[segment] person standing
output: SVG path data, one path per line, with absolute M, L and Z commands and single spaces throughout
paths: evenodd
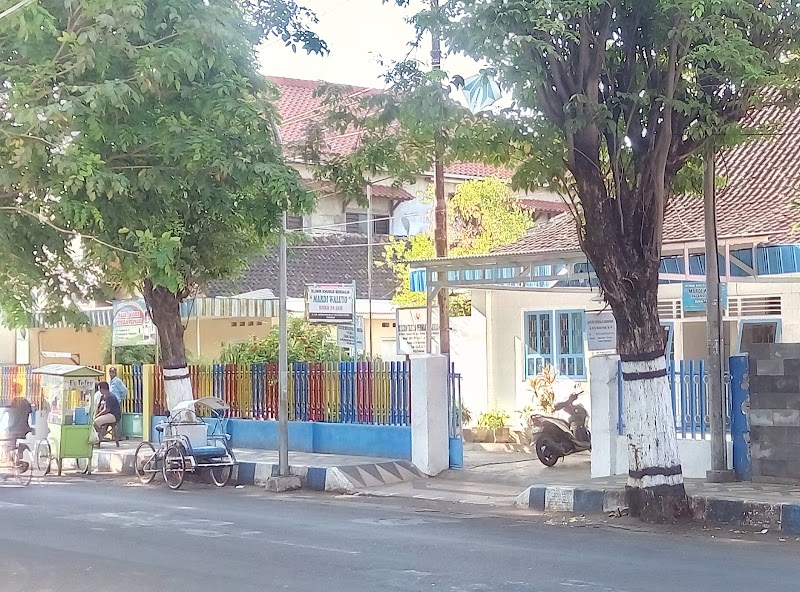
M 121 405 L 128 393 L 128 389 L 122 380 L 118 377 L 116 368 L 113 367 L 109 369 L 110 384 L 109 382 L 110 392 L 116 397 Z

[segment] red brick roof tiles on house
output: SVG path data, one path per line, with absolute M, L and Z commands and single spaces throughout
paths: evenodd
M 520 204 L 524 207 L 532 210 L 537 213 L 559 213 L 566 212 L 568 209 L 566 204 L 562 201 L 550 200 L 535 198 L 522 197 L 520 200 Z
M 760 110 L 748 119 L 748 126 L 754 129 L 764 126 L 771 126 L 769 132 L 754 131 L 752 140 L 717 155 L 717 175 L 726 182 L 717 192 L 717 209 L 718 237 L 725 238 L 761 236 L 768 244 L 783 244 L 800 242 L 800 234 L 794 233 L 794 226 L 800 219 L 800 208 L 794 204 L 800 196 L 800 151 L 797 146 L 800 141 L 800 110 L 781 106 L 772 106 Z M 537 225 L 517 242 L 496 250 L 500 254 L 518 254 L 538 252 L 579 250 L 575 223 L 569 214 L 563 214 L 544 224 Z M 664 243 L 704 240 L 703 200 L 697 195 L 674 196 L 668 202 L 664 225 Z
M 280 127 L 283 141 L 288 147 L 305 141 L 307 128 L 309 124 L 320 119 L 325 111 L 321 98 L 314 96 L 316 90 L 326 82 L 305 80 L 282 77 L 267 77 L 277 87 L 280 93 L 277 106 L 282 121 Z M 447 175 L 475 178 L 483 178 L 493 176 L 505 179 L 511 178 L 511 171 L 479 163 L 455 162 L 444 168 Z M 346 154 L 357 149 L 359 145 L 360 131 L 350 131 L 343 133 L 333 132 L 326 137 L 328 150 L 338 154 Z M 348 90 L 345 95 L 352 98 L 353 104 L 357 103 L 358 99 L 370 93 L 381 92 L 377 89 L 341 85 Z
M 367 236 L 359 234 L 325 233 L 301 235 L 302 241 L 290 245 L 287 258 L 288 276 L 287 292 L 290 298 L 304 298 L 306 283 L 349 283 L 355 280 L 358 299 L 369 298 Z M 239 276 L 232 279 L 212 282 L 204 292 L 208 297 L 231 296 L 267 289 L 278 294 L 279 282 L 278 250 L 273 245 L 263 255 L 252 259 L 247 268 Z M 385 265 L 375 265 L 373 269 L 373 297 L 377 300 L 392 300 L 398 286 L 398 281 L 391 268 Z M 383 258 L 383 245 L 389 244 L 389 237 L 375 234 L 373 257 L 376 262 Z
M 414 196 L 404 189 L 399 187 L 380 185 L 372 185 L 372 191 L 373 197 L 393 200 L 399 202 L 414 200 Z M 302 183 L 307 187 L 317 192 L 320 196 L 337 194 L 334 186 L 330 183 L 313 180 L 303 180 Z

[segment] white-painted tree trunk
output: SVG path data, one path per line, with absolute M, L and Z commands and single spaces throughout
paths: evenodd
M 174 406 L 183 401 L 192 400 L 193 396 L 191 381 L 189 377 L 188 368 L 184 366 L 179 368 L 163 368 L 164 383 L 167 406 L 170 411 L 174 410 Z
M 656 378 L 646 378 L 634 380 L 623 380 L 623 404 L 625 431 L 628 443 L 629 470 L 634 473 L 656 469 L 673 469 L 680 465 L 676 436 L 675 423 L 670 397 L 669 383 L 666 375 Z M 640 489 L 679 485 L 683 485 L 683 475 L 679 473 L 674 475 L 647 475 L 639 478 L 629 475 L 627 486 Z M 660 355 L 656 360 L 631 362 L 622 361 L 622 372 L 626 374 L 639 373 L 650 373 L 666 369 L 666 358 Z

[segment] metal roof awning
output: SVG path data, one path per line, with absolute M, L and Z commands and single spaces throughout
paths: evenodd
M 274 298 L 268 299 L 242 298 L 210 298 L 202 297 L 181 302 L 181 316 L 185 318 L 195 318 L 199 315 L 200 319 L 227 318 L 243 319 L 264 318 L 276 318 L 278 314 L 278 300 Z M 103 307 L 82 311 L 87 315 L 90 325 L 100 327 L 112 325 L 113 313 L 112 307 Z M 31 328 L 62 328 L 71 327 L 71 324 L 64 320 L 56 323 L 46 323 L 41 315 L 35 315 Z
M 581 251 L 550 252 L 502 253 L 468 257 L 457 257 L 410 261 L 410 289 L 414 292 L 428 292 L 430 298 L 441 289 L 505 290 L 542 291 L 557 289 L 566 291 L 587 290 L 597 287 L 598 281 L 593 268 Z M 747 283 L 771 281 L 800 281 L 800 245 L 753 245 L 746 247 L 725 243 L 720 247 L 719 266 L 722 281 L 726 283 Z M 701 244 L 685 245 L 666 245 L 660 268 L 660 283 L 705 281 L 705 257 Z

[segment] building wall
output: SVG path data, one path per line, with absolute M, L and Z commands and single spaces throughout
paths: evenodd
M 355 200 L 346 201 L 339 195 L 324 194 L 319 196 L 313 212 L 304 216 L 304 228 L 318 230 L 322 232 L 345 232 L 346 213 L 351 212 L 367 214 L 367 209 L 366 205 Z M 389 217 L 391 213 L 391 201 L 384 198 L 374 198 L 373 205 L 373 219 Z M 295 164 L 296 168 L 304 179 L 313 179 L 313 169 L 307 165 Z M 390 219 L 390 231 L 394 223 Z
M 783 343 L 756 346 L 750 349 L 750 366 L 749 370 L 750 402 L 749 415 L 752 471 L 753 481 L 788 482 L 800 482 L 800 402 L 797 397 L 800 390 L 800 343 Z
M 187 350 L 201 362 L 211 362 L 217 359 L 223 348 L 229 343 L 247 341 L 252 336 L 259 338 L 266 337 L 273 326 L 277 326 L 277 319 L 201 319 L 199 330 L 200 338 L 199 349 L 197 340 L 198 328 L 196 319 L 191 319 L 186 326 L 184 340 Z
M 247 341 L 252 336 L 259 338 L 266 337 L 272 328 L 277 326 L 277 319 L 202 319 L 200 323 L 200 339 L 198 356 L 197 321 L 191 318 L 186 325 L 184 340 L 190 360 L 197 359 L 199 363 L 210 363 L 216 360 L 227 343 Z M 102 349 L 110 329 L 106 327 L 95 327 L 91 329 L 58 328 L 32 329 L 30 339 L 30 363 L 34 365 L 62 360 L 48 360 L 40 358 L 40 351 L 59 351 L 79 354 L 81 363 L 87 365 L 103 364 Z M 368 349 L 371 330 L 373 335 L 373 352 L 385 359 L 389 360 L 397 357 L 387 357 L 384 352 L 395 354 L 395 334 L 394 319 L 383 315 L 384 319 L 373 317 L 372 328 L 366 322 L 365 331 L 365 341 Z M 0 332 L 0 357 L 0 364 L 15 364 L 15 333 L 11 331 Z M 336 337 L 336 328 L 333 324 L 330 328 L 332 337 Z
M 523 316 L 525 311 L 562 310 L 576 309 L 590 311 L 602 310 L 605 305 L 598 301 L 598 292 L 534 291 L 495 291 L 473 291 L 473 305 L 487 316 L 486 348 L 488 397 L 491 404 L 512 412 L 523 407 L 531 397 L 524 384 L 524 353 Z M 739 283 L 728 283 L 728 298 L 760 296 L 781 296 L 781 316 L 753 316 L 741 317 L 750 320 L 769 320 L 780 319 L 782 343 L 800 342 L 800 283 L 785 280 L 781 282 Z M 673 319 L 662 314 L 662 322 L 672 324 L 674 329 L 675 360 L 706 359 L 706 325 L 704 313 L 686 313 L 684 318 Z M 737 353 L 740 317 L 726 317 L 724 321 L 724 356 Z M 660 286 L 659 301 L 681 300 L 682 287 L 678 284 Z M 586 362 L 591 354 L 586 346 Z
M 103 364 L 102 349 L 110 330 L 108 327 L 94 327 L 83 329 L 65 328 L 31 329 L 29 342 L 30 352 L 30 363 L 36 366 L 48 363 L 70 363 L 69 360 L 46 359 L 40 356 L 40 351 L 51 351 L 66 352 L 79 355 L 81 365 L 99 365 Z
M 16 331 L 0 326 L 0 365 L 12 365 L 16 363 Z
M 482 300 L 474 301 L 474 305 L 483 307 L 487 316 L 487 356 L 488 370 L 487 375 L 488 397 L 493 405 L 511 412 L 529 405 L 531 394 L 527 391 L 524 374 L 524 352 L 523 317 L 525 311 L 568 310 L 602 310 L 603 304 L 591 301 L 598 293 L 580 292 L 542 292 L 502 291 L 486 291 Z M 571 383 L 563 388 L 570 388 L 577 381 L 565 381 Z

